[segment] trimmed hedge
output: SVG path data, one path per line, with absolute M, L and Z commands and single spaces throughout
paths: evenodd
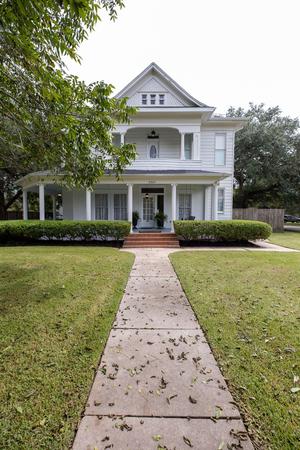
M 130 232 L 130 223 L 126 221 L 75 221 L 67 220 L 59 221 L 47 220 L 43 221 L 30 220 L 26 221 L 6 221 L 0 222 L 0 242 L 24 241 L 45 240 L 106 240 L 110 239 L 117 240 L 123 240 Z
M 181 221 L 174 221 L 175 233 L 184 240 L 208 240 L 234 242 L 235 241 L 246 241 L 260 239 L 266 239 L 270 236 L 272 229 L 270 225 L 264 222 L 247 220 L 221 220 L 211 221 L 199 220 L 193 221 L 183 220 Z

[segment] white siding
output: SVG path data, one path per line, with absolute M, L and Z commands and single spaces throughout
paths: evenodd
M 220 188 L 224 188 L 225 192 L 224 207 L 224 213 L 218 213 L 218 219 L 222 220 L 220 219 L 228 220 L 232 219 L 232 210 L 233 190 L 233 178 L 232 176 L 220 181 L 219 186 Z
M 155 130 L 159 137 L 159 159 L 180 159 L 180 135 L 178 130 L 170 128 L 161 128 L 163 129 L 156 128 Z M 147 159 L 148 142 L 147 136 L 151 133 L 152 129 L 150 128 L 148 129 L 144 128 L 140 129 L 136 128 L 128 131 L 125 137 L 125 143 L 132 143 L 136 144 L 136 150 L 138 154 L 137 159 L 141 160 L 143 159 Z
M 233 168 L 234 160 L 234 131 L 231 129 L 218 127 L 214 128 L 206 127 L 203 126 L 201 129 L 201 153 L 200 157 L 201 161 L 201 166 L 207 170 L 208 168 L 215 171 L 226 172 L 232 173 L 231 172 Z M 226 134 L 226 159 L 225 166 L 221 166 L 215 165 L 215 137 L 217 133 L 222 133 Z

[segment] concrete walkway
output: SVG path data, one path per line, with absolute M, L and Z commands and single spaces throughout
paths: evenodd
M 169 260 L 167 249 L 137 249 L 135 262 L 112 330 L 110 335 L 87 402 L 86 409 L 74 442 L 73 450 L 102 450 L 106 449 L 121 450 L 183 450 L 191 448 L 196 450 L 241 449 L 248 450 L 254 449 L 247 435 L 238 410 L 227 388 L 226 384 Z

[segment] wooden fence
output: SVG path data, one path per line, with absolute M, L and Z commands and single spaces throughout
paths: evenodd
M 284 231 L 284 209 L 271 209 L 249 208 L 244 209 L 233 209 L 233 219 L 248 220 L 257 220 L 261 221 L 266 222 L 272 226 L 273 231 Z

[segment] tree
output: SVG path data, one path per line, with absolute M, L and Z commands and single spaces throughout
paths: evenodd
M 248 111 L 241 108 L 235 109 L 231 107 L 226 115 L 237 117 L 246 116 L 249 120 L 248 124 L 236 134 L 235 149 L 235 179 L 234 206 L 246 208 L 250 206 L 265 207 L 283 207 L 291 211 L 299 208 L 300 204 L 300 132 L 298 119 L 282 116 L 279 106 L 267 108 L 264 104 L 256 105 L 250 103 Z
M 78 47 L 100 19 L 100 10 L 107 10 L 112 20 L 116 18 L 118 8 L 123 7 L 123 0 L 0 0 L 0 169 L 2 176 L 0 184 L 0 213 L 5 209 L 17 192 L 11 189 L 13 180 L 32 169 L 59 171 L 65 173 L 64 182 L 70 186 L 91 187 L 107 168 L 118 176 L 124 168 L 135 156 L 134 146 L 129 144 L 118 147 L 113 145 L 111 133 L 117 123 L 128 122 L 135 110 L 127 106 L 125 99 L 116 99 L 111 97 L 113 86 L 102 81 L 88 84 L 67 73 L 63 58 L 69 57 L 79 62 Z

